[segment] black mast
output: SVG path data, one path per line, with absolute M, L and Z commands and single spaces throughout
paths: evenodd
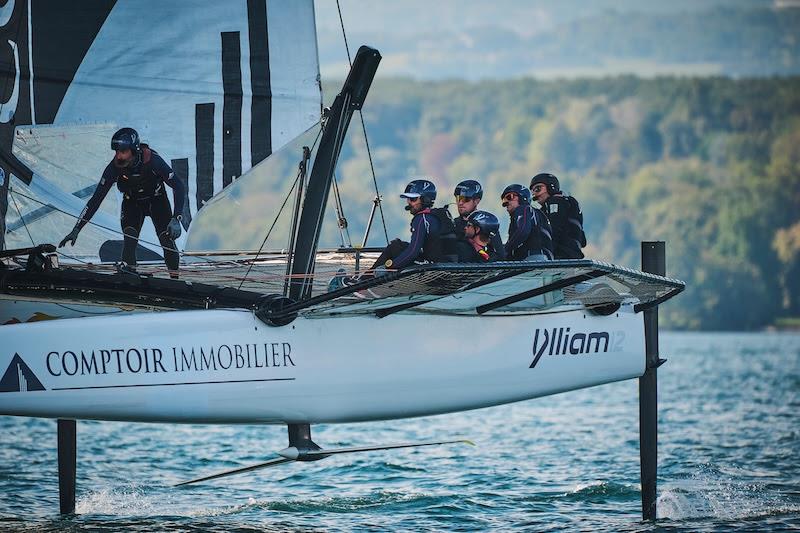
M 349 74 L 340 92 L 331 106 L 310 176 L 297 233 L 296 246 L 291 255 L 293 259 L 289 297 L 296 301 L 309 297 L 311 293 L 315 257 L 322 224 L 333 175 L 344 138 L 353 112 L 362 107 L 381 58 L 380 53 L 375 49 L 365 46 L 360 46 Z

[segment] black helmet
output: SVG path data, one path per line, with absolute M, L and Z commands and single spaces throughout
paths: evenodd
M 455 188 L 454 193 L 454 197 L 463 196 L 469 198 L 474 198 L 481 199 L 483 194 L 483 189 L 479 182 L 469 179 L 460 182 Z
M 526 188 L 520 184 L 513 184 L 506 187 L 503 191 L 501 195 L 501 200 L 509 193 L 513 193 L 518 195 L 520 205 L 529 205 L 531 201 L 531 195 L 530 190 Z
M 467 224 L 471 224 L 479 228 L 481 233 L 489 237 L 493 237 L 499 233 L 500 224 L 498 218 L 493 214 L 486 211 L 477 210 L 472 212 L 467 219 Z
M 545 184 L 550 195 L 556 194 L 560 192 L 560 184 L 558 179 L 555 175 L 548 173 L 540 173 L 532 178 L 530 184 L 531 189 L 536 183 L 540 183 Z
M 404 193 L 399 196 L 403 198 L 412 198 L 410 199 L 421 197 L 422 201 L 424 207 L 431 207 L 436 199 L 436 187 L 432 182 L 426 179 L 415 179 L 406 186 Z
M 140 139 L 136 130 L 129 127 L 119 129 L 112 137 L 111 142 L 111 150 L 131 150 L 138 153 L 140 145 Z

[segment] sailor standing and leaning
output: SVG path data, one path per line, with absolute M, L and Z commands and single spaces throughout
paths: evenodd
M 587 245 L 583 225 L 583 216 L 578 201 L 573 197 L 565 194 L 561 191 L 558 178 L 552 174 L 546 173 L 539 173 L 531 179 L 530 188 L 534 199 L 542 206 L 542 210 L 547 216 L 552 227 L 553 250 L 555 259 L 582 259 L 584 255 L 581 249 Z
M 475 180 L 468 179 L 462 181 L 455 187 L 454 194 L 459 215 L 454 221 L 455 231 L 457 237 L 463 242 L 467 239 L 465 232 L 469 217 L 477 210 L 478 205 L 482 199 L 483 191 L 481 184 Z M 492 237 L 492 247 L 498 256 L 495 260 L 502 260 L 506 257 L 502 241 L 498 231 L 494 231 Z M 459 252 L 460 261 L 464 261 L 460 254 Z
M 500 223 L 496 216 L 486 211 L 476 210 L 469 215 L 465 226 L 465 238 L 459 241 L 459 261 L 481 263 L 498 261 L 505 259 L 505 252 L 499 236 Z M 499 242 L 499 246 L 494 243 Z
M 507 210 L 510 216 L 509 237 L 505 245 L 506 259 L 511 260 L 536 261 L 549 260 L 553 258 L 552 247 L 552 232 L 550 224 L 545 214 L 531 206 L 531 198 L 530 191 L 521 184 L 513 184 L 506 187 L 501 196 L 502 204 Z
M 136 249 L 140 232 L 146 216 L 151 218 L 164 253 L 165 262 L 172 277 L 176 277 L 179 266 L 179 255 L 174 241 L 181 235 L 182 210 L 185 202 L 186 192 L 184 185 L 158 153 L 140 141 L 138 133 L 133 128 L 121 128 L 111 138 L 111 149 L 115 151 L 115 156 L 105 169 L 98 185 L 79 217 L 72 231 L 60 242 L 59 247 L 63 247 L 68 242 L 74 245 L 80 231 L 92 218 L 110 189 L 115 182 L 123 197 L 121 212 L 121 225 L 124 238 L 122 261 L 132 268 L 136 266 Z M 170 206 L 165 190 L 164 183 L 173 188 L 174 211 Z

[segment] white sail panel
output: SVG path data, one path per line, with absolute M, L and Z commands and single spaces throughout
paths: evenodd
M 309 147 L 310 160 L 307 165 L 306 185 L 316 153 L 316 146 L 322 128 L 317 124 L 261 162 L 207 203 L 192 223 L 185 245 L 186 252 L 233 251 L 255 251 L 260 250 L 279 251 L 288 249 L 290 230 L 299 180 L 299 169 L 303 156 L 303 147 Z
M 95 188 L 107 162 L 109 137 L 118 127 L 114 124 L 54 126 L 49 125 L 17 130 L 12 154 L 33 172 L 33 179 L 28 183 L 12 175 L 10 186 L 10 204 L 6 222 L 6 247 L 11 249 L 27 247 L 34 243 L 57 243 L 75 222 L 72 214 L 80 212 Z M 103 242 L 118 239 L 120 204 L 117 194 L 109 194 L 92 220 L 93 224 L 85 227 L 74 247 L 64 250 L 70 257 L 95 258 Z M 66 134 L 76 142 L 70 144 L 63 142 Z

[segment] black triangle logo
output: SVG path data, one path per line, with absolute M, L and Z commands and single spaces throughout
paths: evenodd
M 0 392 L 12 392 L 41 391 L 46 389 L 19 355 L 16 352 L 8 368 L 0 380 Z

